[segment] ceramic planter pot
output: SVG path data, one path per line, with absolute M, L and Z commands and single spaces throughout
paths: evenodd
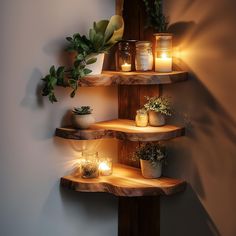
M 141 158 L 140 162 L 141 166 L 141 171 L 144 178 L 159 178 L 162 174 L 162 164 L 161 162 L 157 162 L 156 165 L 152 165 L 150 161 L 146 160 L 142 160 Z
M 149 111 L 149 125 L 152 126 L 162 126 L 166 124 L 165 116 L 159 112 L 151 111 Z
M 101 74 L 103 66 L 104 58 L 105 54 L 104 53 L 100 53 L 102 54 L 99 54 L 95 56 L 91 55 L 90 59 L 91 58 L 93 58 L 93 57 L 97 58 L 97 60 L 95 63 L 85 66 L 89 69 L 93 71 L 88 75 L 96 75 Z
M 72 119 L 73 126 L 78 129 L 88 129 L 91 125 L 95 123 L 95 119 L 92 115 L 92 114 L 79 115 L 73 114 Z

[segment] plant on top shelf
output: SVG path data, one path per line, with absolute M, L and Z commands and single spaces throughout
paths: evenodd
M 148 111 L 149 115 L 149 124 L 152 126 L 161 126 L 165 125 L 166 121 L 165 120 L 165 116 L 171 116 L 172 114 L 171 103 L 169 98 L 167 97 L 162 96 L 158 97 L 154 96 L 156 97 L 146 97 L 147 101 L 147 102 L 144 106 L 144 108 Z
M 57 101 L 57 99 L 54 92 L 55 86 L 67 87 L 68 84 L 72 88 L 71 97 L 74 97 L 78 88 L 79 79 L 91 73 L 95 68 L 91 66 L 98 60 L 100 61 L 99 55 L 104 53 L 108 53 L 112 46 L 113 46 L 122 39 L 124 29 L 124 25 L 123 18 L 117 15 L 113 15 L 110 20 L 102 20 L 98 22 L 94 22 L 93 27 L 89 31 L 89 36 L 82 35 L 82 37 L 78 32 L 71 37 L 66 38 L 69 44 L 66 51 L 75 52 L 75 56 L 72 68 L 66 68 L 65 66 L 61 66 L 57 69 L 53 65 L 50 69 L 49 74 L 45 76 L 42 80 L 44 81 L 44 87 L 42 91 L 42 96 L 47 96 L 52 103 Z M 104 54 L 101 60 L 103 62 Z M 102 62 L 100 66 L 102 69 Z
M 157 178 L 161 176 L 162 172 L 162 165 L 166 159 L 166 151 L 165 147 L 161 146 L 160 144 L 152 143 L 146 143 L 137 148 L 135 152 L 135 157 L 139 159 L 140 159 L 141 168 L 142 174 L 145 178 Z
M 168 17 L 163 14 L 163 0 L 154 0 L 154 3 L 152 4 L 151 5 L 149 0 L 143 0 L 143 1 L 145 5 L 147 16 L 147 21 L 146 25 L 148 28 L 151 27 L 157 32 L 155 33 L 166 33 L 169 24 L 168 19 Z
M 79 107 L 75 107 L 72 111 L 73 115 L 72 118 L 72 122 L 75 128 L 80 129 L 88 129 L 91 125 L 95 123 L 95 120 L 93 116 L 92 117 L 92 112 L 93 110 L 89 107 L 91 106 L 83 106 Z

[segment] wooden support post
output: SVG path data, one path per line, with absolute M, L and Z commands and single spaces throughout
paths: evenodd
M 118 217 L 119 221 L 118 228 L 118 236 L 160 236 L 160 222 L 159 220 L 160 216 L 160 212 L 159 197 L 138 197 L 134 198 L 120 197 L 119 200 L 119 213 Z

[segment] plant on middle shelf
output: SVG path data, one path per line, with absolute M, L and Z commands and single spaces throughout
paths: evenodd
M 167 116 L 171 116 L 172 114 L 171 103 L 169 98 L 167 97 L 162 96 L 158 97 L 157 96 L 153 97 L 146 97 L 147 101 L 147 102 L 144 106 L 144 108 L 148 111 L 149 117 L 149 125 L 154 126 L 162 126 L 166 124 L 166 120 L 165 117 Z
M 149 0 L 143 0 L 146 10 L 147 16 L 147 20 L 146 27 L 152 27 L 155 31 L 157 33 L 165 33 L 167 32 L 168 24 L 169 26 L 168 18 L 163 12 L 163 0 L 154 0 L 153 4 L 151 4 Z
M 57 99 L 54 92 L 55 86 L 67 87 L 67 85 L 72 88 L 71 97 L 74 97 L 78 88 L 79 79 L 93 72 L 98 74 L 101 73 L 103 62 L 104 57 L 104 53 L 108 53 L 112 46 L 113 46 L 122 39 L 123 34 L 124 30 L 124 25 L 123 18 L 117 15 L 113 15 L 110 20 L 102 20 L 98 22 L 94 22 L 93 27 L 89 31 L 89 36 L 82 35 L 82 37 L 78 32 L 71 37 L 67 37 L 66 39 L 69 43 L 67 51 L 73 52 L 75 56 L 73 64 L 71 68 L 66 68 L 65 66 L 61 66 L 56 69 L 54 65 L 50 69 L 49 74 L 45 76 L 42 80 L 44 81 L 44 87 L 42 91 L 42 96 L 47 96 L 52 103 L 57 101 Z M 95 66 L 92 64 L 100 62 L 100 64 Z
M 72 111 L 73 114 L 72 119 L 73 126 L 78 129 L 88 129 L 91 125 L 95 123 L 95 119 L 92 114 L 92 110 L 93 111 L 90 107 L 91 106 L 83 106 L 79 107 L 75 107 Z
M 162 174 L 162 166 L 163 164 L 166 160 L 166 151 L 165 147 L 160 145 L 161 144 L 153 143 L 145 143 L 147 144 L 143 144 L 139 147 L 137 149 L 134 154 L 136 158 L 140 160 L 142 175 L 146 178 L 157 178 L 161 176 Z

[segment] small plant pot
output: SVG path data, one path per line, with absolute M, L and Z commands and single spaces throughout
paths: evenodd
M 157 162 L 154 166 L 150 161 L 146 160 L 142 160 L 141 158 L 140 162 L 141 166 L 141 171 L 144 178 L 159 178 L 162 174 L 162 164 L 161 162 Z
M 149 125 L 152 126 L 158 127 L 159 126 L 164 126 L 166 124 L 166 120 L 164 115 L 159 112 L 151 111 L 149 111 Z
M 97 75 L 101 74 L 103 67 L 104 58 L 105 54 L 104 53 L 100 53 L 102 54 L 99 54 L 95 56 L 92 56 L 91 54 L 91 58 L 97 58 L 97 60 L 95 63 L 85 66 L 89 69 L 93 71 L 88 75 Z
M 88 129 L 91 125 L 95 123 L 95 119 L 92 115 L 92 114 L 79 115 L 73 114 L 72 119 L 73 126 L 78 129 Z

